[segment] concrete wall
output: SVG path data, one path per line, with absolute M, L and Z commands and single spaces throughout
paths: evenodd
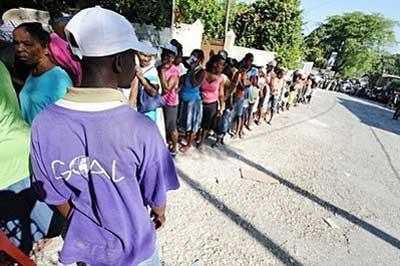
M 228 32 L 227 37 L 224 44 L 225 49 L 228 53 L 230 57 L 234 58 L 239 61 L 248 53 L 252 53 L 254 56 L 254 64 L 258 66 L 264 66 L 269 62 L 276 58 L 275 57 L 274 53 L 268 51 L 249 48 L 237 46 L 234 45 L 235 41 L 235 33 L 231 30 L 229 31 Z
M 175 27 L 172 33 L 172 38 L 176 39 L 182 44 L 183 48 L 183 55 L 185 56 L 189 56 L 192 50 L 195 49 L 201 49 L 202 41 L 203 29 L 203 25 L 198 19 L 195 23 L 191 24 L 180 24 L 176 26 Z
M 156 28 L 155 26 L 151 25 L 133 23 L 134 28 L 139 40 L 146 40 L 150 41 L 153 45 L 158 46 L 167 43 L 172 39 L 172 35 L 171 30 L 170 28 Z
M 248 53 L 252 53 L 254 56 L 254 64 L 258 66 L 265 66 L 267 63 L 275 58 L 275 56 L 273 52 L 269 52 L 267 51 L 249 48 L 236 46 L 233 46 L 231 49 L 227 50 L 229 57 L 233 57 L 239 61 Z

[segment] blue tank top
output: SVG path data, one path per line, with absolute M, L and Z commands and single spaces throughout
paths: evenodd
M 201 100 L 200 89 L 200 84 L 196 85 L 198 86 L 193 86 L 191 80 L 191 74 L 188 72 L 185 76 L 185 80 L 184 85 L 181 96 L 181 99 L 184 101 Z M 200 68 L 199 71 L 201 70 Z

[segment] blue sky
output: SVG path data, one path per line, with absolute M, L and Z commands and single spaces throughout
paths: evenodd
M 369 13 L 380 13 L 389 18 L 400 21 L 400 0 L 301 0 L 301 7 L 303 10 L 303 16 L 305 24 L 304 27 L 304 33 L 307 35 L 329 16 L 348 12 L 359 11 Z M 400 44 L 389 49 L 392 51 L 400 53 Z M 397 40 L 400 41 L 400 28 L 399 25 L 396 29 Z M 254 2 L 251 0 L 245 0 L 245 2 Z

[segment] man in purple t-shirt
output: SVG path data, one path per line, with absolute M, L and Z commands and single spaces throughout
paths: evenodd
M 33 183 L 42 199 L 49 205 L 54 205 L 68 220 L 68 226 L 64 239 L 64 243 L 60 256 L 60 263 L 67 264 L 81 262 L 91 265 L 159 265 L 156 247 L 156 231 L 165 221 L 166 191 L 179 188 L 176 171 L 171 157 L 154 123 L 143 115 L 136 112 L 129 107 L 125 97 L 117 88 L 128 87 L 133 78 L 135 63 L 134 56 L 136 50 L 147 54 L 151 48 L 138 41 L 132 27 L 126 19 L 111 11 L 97 7 L 82 10 L 67 24 L 66 33 L 73 53 L 81 59 L 83 74 L 81 88 L 71 88 L 64 98 L 51 105 L 35 118 L 32 128 L 31 160 L 34 172 Z

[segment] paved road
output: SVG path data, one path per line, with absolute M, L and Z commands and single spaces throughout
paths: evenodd
M 197 260 L 203 265 L 400 265 L 400 122 L 391 121 L 392 113 L 379 105 L 345 95 L 319 90 L 311 106 L 301 106 L 277 116 L 272 126 L 262 125 L 246 135 L 244 140 L 231 140 L 225 149 L 214 150 L 207 147 L 204 151 L 178 157 L 177 164 L 181 178 L 182 187 L 179 191 L 170 193 L 167 225 L 159 234 L 160 255 L 167 265 L 190 265 Z

